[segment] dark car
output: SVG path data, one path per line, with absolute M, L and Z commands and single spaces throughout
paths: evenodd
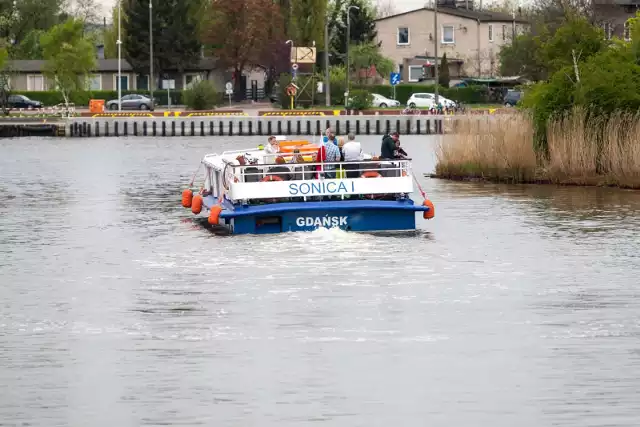
M 43 106 L 42 102 L 34 100 L 32 100 L 27 97 L 23 95 L 9 95 L 7 104 L 9 108 L 14 109 L 31 109 L 42 108 Z
M 505 96 L 504 99 L 504 105 L 505 107 L 509 107 L 516 106 L 520 100 L 523 94 L 523 91 L 509 90 Z

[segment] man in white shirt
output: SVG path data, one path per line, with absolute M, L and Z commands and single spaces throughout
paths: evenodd
M 269 136 L 267 145 L 264 147 L 265 155 L 265 163 L 275 163 L 276 154 L 280 152 L 279 146 L 279 142 L 277 140 L 275 136 Z
M 360 143 L 355 141 L 355 135 L 352 133 L 348 133 L 348 140 L 342 148 L 342 152 L 345 162 L 355 162 L 362 161 L 364 158 L 361 145 Z M 360 174 L 360 165 L 356 163 L 346 164 L 344 166 L 347 172 L 347 178 L 357 178 Z

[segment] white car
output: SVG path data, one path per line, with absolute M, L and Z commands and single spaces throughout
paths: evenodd
M 407 102 L 407 106 L 411 108 L 421 107 L 426 108 L 431 108 L 436 106 L 435 101 L 435 93 L 413 93 Z M 456 102 L 449 99 L 443 97 L 439 95 L 439 102 L 445 107 L 451 108 L 457 106 Z
M 379 94 L 374 93 L 372 94 L 373 98 L 372 106 L 380 108 L 393 107 L 397 107 L 401 106 L 399 101 L 387 98 Z

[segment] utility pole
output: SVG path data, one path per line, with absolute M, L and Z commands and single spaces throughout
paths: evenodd
M 437 20 L 438 14 L 437 4 L 438 6 L 438 0 L 434 0 L 434 56 L 435 62 L 434 66 L 435 88 L 435 103 L 437 107 L 439 99 L 439 93 L 438 89 L 439 81 L 438 58 L 438 18 Z
M 117 41 L 118 53 L 118 80 L 117 84 L 118 92 L 118 110 L 121 111 L 121 103 L 122 93 L 121 89 L 122 84 L 121 55 L 121 47 L 122 43 L 121 38 L 121 2 L 122 1 L 118 0 L 118 37 Z
M 155 108 L 155 104 L 153 94 L 154 96 L 154 68 L 153 63 L 154 59 L 153 54 L 153 31 L 152 8 L 152 0 L 149 0 L 149 26 L 150 60 L 150 68 L 149 83 L 149 87 L 151 102 L 152 107 Z
M 324 40 L 324 44 L 325 68 L 325 102 L 327 107 L 329 107 L 331 102 L 330 89 L 330 81 L 329 58 L 329 19 L 325 16 Z
M 359 10 L 359 6 L 352 5 L 347 8 L 347 23 L 346 46 L 346 78 L 345 101 L 345 107 L 347 106 L 349 93 L 350 92 L 349 88 L 350 78 L 350 61 L 349 57 L 350 45 L 350 13 L 351 9 Z

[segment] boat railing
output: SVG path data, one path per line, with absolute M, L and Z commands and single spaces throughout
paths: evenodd
M 264 164 L 254 164 L 238 165 L 231 162 L 226 162 L 225 183 L 225 188 L 231 183 L 260 183 L 278 181 L 292 181 L 322 179 L 347 179 L 370 178 L 394 178 L 411 176 L 411 159 L 383 159 L 379 160 L 345 161 L 339 162 L 299 162 Z

